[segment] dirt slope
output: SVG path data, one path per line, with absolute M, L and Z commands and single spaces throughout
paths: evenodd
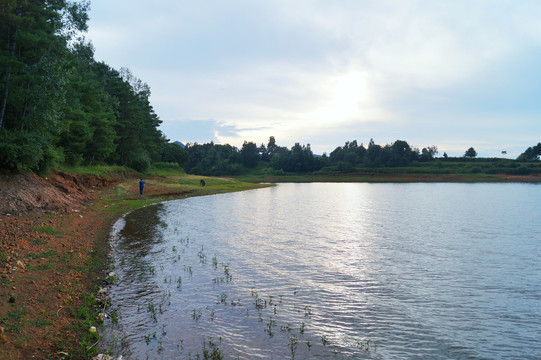
M 76 175 L 68 174 L 60 172 L 55 172 L 46 177 L 41 177 L 31 173 L 4 173 L 0 174 L 0 214 L 22 214 L 38 210 L 47 211 L 51 211 L 65 209 L 72 207 L 76 208 L 93 199 L 92 194 L 94 190 L 109 186 L 121 180 L 118 178 L 112 178 L 108 179 L 98 176 Z
M 55 172 L 46 177 L 28 173 L 11 174 L 7 173 L 0 174 L 0 359 L 52 359 L 75 358 L 69 350 L 74 347 L 75 333 L 73 325 L 77 316 L 74 310 L 81 301 L 80 296 L 91 289 L 96 279 L 88 279 L 90 254 L 96 247 L 97 239 L 106 239 L 108 226 L 106 219 L 90 206 L 98 196 L 97 190 L 114 186 L 121 178 L 106 179 L 98 176 L 81 176 Z

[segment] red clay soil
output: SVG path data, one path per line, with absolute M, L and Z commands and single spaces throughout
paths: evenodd
M 89 206 L 98 196 L 94 191 L 115 185 L 115 179 L 107 180 L 99 177 L 75 176 L 57 172 L 44 178 L 31 174 L 0 174 L 0 359 L 57 359 L 68 358 L 67 349 L 78 346 L 72 325 L 76 323 L 74 310 L 80 302 L 80 296 L 92 290 L 97 280 L 89 278 L 88 263 L 91 251 L 104 244 L 112 219 L 107 220 Z

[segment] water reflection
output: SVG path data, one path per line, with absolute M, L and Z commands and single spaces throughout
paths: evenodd
M 541 326 L 541 291 L 539 287 L 540 226 L 534 219 L 541 195 L 540 188 L 518 184 L 284 184 L 274 188 L 176 201 L 136 211 L 126 217 L 126 224 L 115 243 L 117 267 L 121 281 L 112 291 L 122 319 L 107 327 L 108 343 L 124 338 L 124 346 L 114 350 L 130 358 L 198 358 L 205 350 L 220 349 L 228 359 L 296 359 L 479 358 L 534 358 L 541 353 L 536 333 Z
M 120 230 L 119 235 L 122 239 L 122 248 L 127 251 L 134 252 L 134 256 L 139 257 L 144 257 L 152 250 L 155 244 L 163 240 L 163 230 L 168 226 L 162 219 L 164 212 L 164 204 L 157 204 L 155 205 L 142 208 L 132 212 L 125 216 L 125 220 L 124 227 Z

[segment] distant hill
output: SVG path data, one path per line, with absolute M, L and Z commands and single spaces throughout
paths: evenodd
M 175 141 L 174 143 L 179 145 L 180 147 L 184 149 L 186 146 L 182 143 L 178 141 Z

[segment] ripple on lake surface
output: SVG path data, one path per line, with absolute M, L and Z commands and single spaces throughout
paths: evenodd
M 203 358 L 203 351 L 221 351 L 226 359 L 379 359 L 401 358 L 420 359 L 532 359 L 541 357 L 539 335 L 541 328 L 541 227 L 538 220 L 541 186 L 528 184 L 281 184 L 275 187 L 243 192 L 178 200 L 136 210 L 117 223 L 114 230 L 115 266 L 120 280 L 110 290 L 119 320 L 105 324 L 107 347 L 129 359 Z

